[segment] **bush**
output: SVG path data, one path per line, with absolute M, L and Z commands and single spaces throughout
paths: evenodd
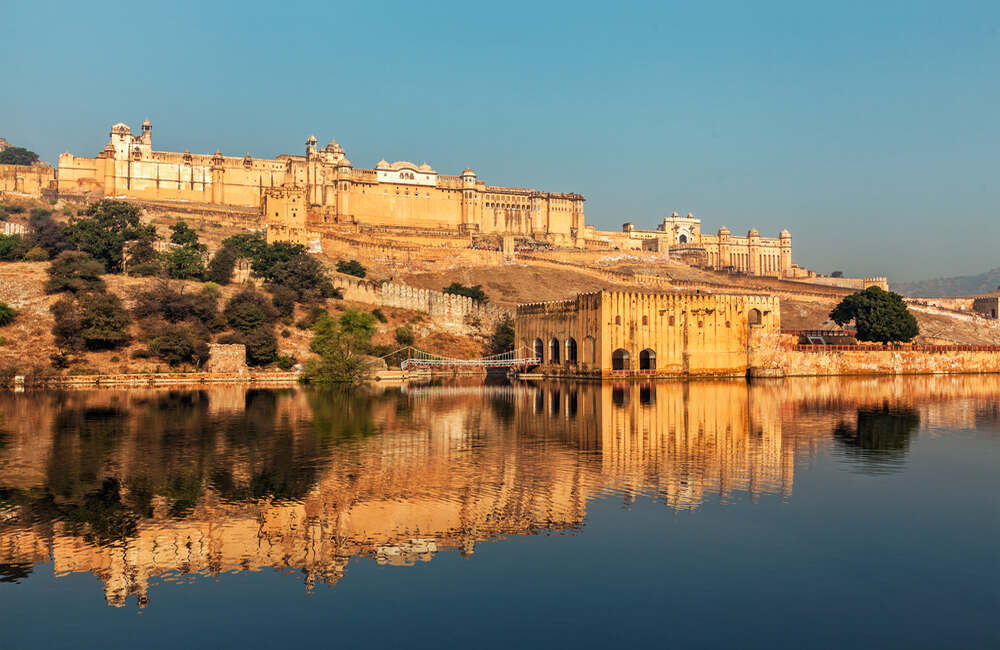
M 188 363 L 200 365 L 209 358 L 209 342 L 206 336 L 189 325 L 185 324 L 167 324 L 151 333 L 148 341 L 149 351 L 172 366 Z
M 296 328 L 304 330 L 311 328 L 319 318 L 328 313 L 326 309 L 320 305 L 313 305 L 308 314 L 295 323 Z
M 261 328 L 249 331 L 238 331 L 220 338 L 220 343 L 231 344 L 236 343 L 246 345 L 247 364 L 253 366 L 265 366 L 277 360 L 277 342 L 271 327 L 261 327 Z
M 291 331 L 286 328 L 281 331 L 281 336 L 284 338 L 289 338 L 291 335 Z
M 68 236 L 64 225 L 52 219 L 50 214 L 33 213 L 28 222 L 31 233 L 28 239 L 31 246 L 44 249 L 48 254 L 48 258 L 54 258 L 64 251 L 72 249 L 73 245 Z
M 48 277 L 45 286 L 45 291 L 50 294 L 66 291 L 75 293 L 90 290 L 103 290 L 105 285 L 100 276 L 106 271 L 102 264 L 85 253 L 73 251 L 65 251 L 53 260 L 47 269 Z
M 514 323 L 512 317 L 507 316 L 499 322 L 498 322 L 492 335 L 491 335 L 489 343 L 492 354 L 498 354 L 511 351 L 514 347 L 515 336 L 514 335 Z
M 899 341 L 904 342 L 909 341 L 919 334 L 919 328 L 916 320 L 899 294 L 892 292 L 887 292 L 876 286 L 872 286 L 862 291 L 845 297 L 830 313 L 830 318 L 841 326 L 853 320 L 856 326 L 858 340 L 885 343 Z
M 209 262 L 206 275 L 208 279 L 220 285 L 226 285 L 231 282 L 236 263 L 238 258 L 236 250 L 229 246 L 223 246 L 214 255 Z
M 307 362 L 302 378 L 304 382 L 321 384 L 336 383 L 359 383 L 370 373 L 370 365 L 356 337 L 345 333 L 340 323 L 327 314 L 320 317 L 313 326 L 313 337 L 309 347 L 319 356 Z
M 73 348 L 84 347 L 91 350 L 114 349 L 127 343 L 130 339 L 129 330 L 132 321 L 116 294 L 101 292 L 80 293 L 76 298 L 65 296 L 51 306 L 51 310 L 54 316 L 55 323 L 52 331 L 60 347 Z
M 65 296 L 54 303 L 50 308 L 54 321 L 52 332 L 59 347 L 68 348 L 77 348 L 81 346 L 79 314 L 74 299 L 69 296 Z M 53 360 L 54 366 L 58 367 Z
M 411 328 L 405 325 L 396 328 L 395 333 L 395 339 L 400 345 L 409 346 L 413 344 L 415 340 L 415 335 Z
M 188 226 L 184 220 L 178 222 L 170 227 L 171 233 L 170 239 L 171 243 L 175 244 L 181 247 L 189 247 L 196 248 L 200 246 L 199 238 L 196 232 Z
M 204 287 L 199 292 L 188 292 L 176 290 L 166 282 L 161 282 L 149 289 L 136 294 L 133 315 L 138 319 L 157 318 L 169 323 L 178 323 L 186 321 L 197 321 L 209 330 L 217 331 L 226 326 L 218 311 L 218 295 L 210 288 Z
M 336 265 L 337 272 L 361 278 L 366 276 L 366 268 L 356 260 L 345 261 L 341 260 Z
M 17 315 L 17 311 L 5 303 L 0 301 L 0 327 L 6 326 L 12 323 Z
M 49 259 L 49 255 L 47 251 L 41 247 L 35 246 L 27 251 L 24 255 L 23 260 L 30 262 L 35 262 L 46 261 Z
M 387 322 L 387 318 L 384 314 L 380 308 L 376 308 L 371 311 L 372 316 L 373 316 L 380 322 L 385 323 Z
M 128 275 L 135 277 L 156 277 L 164 275 L 164 264 L 162 258 L 157 258 L 154 260 L 133 265 L 128 267 Z
M 266 295 L 248 287 L 231 298 L 223 310 L 223 315 L 227 323 L 235 330 L 242 332 L 250 332 L 266 326 L 272 325 L 279 315 L 277 310 Z
M 376 330 L 375 323 L 375 318 L 370 314 L 354 308 L 349 308 L 341 316 L 339 320 L 340 329 L 343 335 L 353 338 L 360 348 L 366 349 L 369 342 Z
M 25 244 L 19 235 L 6 235 L 0 234 L 0 260 L 7 261 L 13 261 L 20 260 L 24 255 L 27 249 Z
M 289 318 L 293 317 L 295 304 L 298 296 L 295 291 L 287 287 L 281 285 L 277 285 L 270 288 L 272 296 L 272 303 L 278 312 L 279 316 L 283 318 Z
M 157 238 L 154 226 L 140 224 L 140 211 L 135 205 L 122 201 L 105 199 L 91 204 L 81 213 L 85 216 L 72 219 L 66 229 L 66 233 L 69 239 L 77 248 L 88 253 L 103 264 L 106 272 L 117 272 L 122 269 L 126 242 L 138 241 L 152 241 Z
M 289 371 L 294 367 L 296 363 L 296 359 L 294 357 L 287 355 L 279 355 L 277 358 L 277 364 L 279 368 L 285 371 Z
M 22 147 L 9 146 L 0 152 L 0 164 L 19 165 L 23 165 L 28 166 L 33 164 L 39 160 L 39 156 L 34 152 Z
M 466 286 L 457 282 L 453 282 L 443 289 L 443 293 L 466 296 L 484 303 L 488 301 L 488 298 L 480 285 Z
M 204 279 L 205 273 L 202 250 L 194 247 L 185 246 L 173 249 L 166 254 L 166 269 L 168 277 L 175 279 Z

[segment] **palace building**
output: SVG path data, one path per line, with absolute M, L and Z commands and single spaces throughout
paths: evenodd
M 779 299 L 773 296 L 742 294 L 686 294 L 604 290 L 598 292 L 578 294 L 576 299 L 519 305 L 515 317 L 515 340 L 541 361 L 536 371 L 546 375 L 610 377 L 622 375 L 744 377 L 751 366 L 751 348 L 780 333 Z
M 129 126 L 121 122 L 112 126 L 108 143 L 94 158 L 63 153 L 59 158 L 58 188 L 61 194 L 100 192 L 103 196 L 256 209 L 273 220 L 268 200 L 276 200 L 279 213 L 292 195 L 303 197 L 302 214 L 319 223 L 351 223 L 463 233 L 514 234 L 565 245 L 581 245 L 584 227 L 584 197 L 578 194 L 542 192 L 532 189 L 487 185 L 469 168 L 456 175 L 441 174 L 426 164 L 380 161 L 373 169 L 355 168 L 335 140 L 320 149 L 314 135 L 307 140 L 303 155 L 284 154 L 272 159 L 226 156 L 217 150 L 213 155 L 156 151 L 152 145 L 152 125 L 148 119 L 143 122 L 140 134 L 133 134 Z

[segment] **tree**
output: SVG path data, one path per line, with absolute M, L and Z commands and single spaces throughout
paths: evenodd
M 197 292 L 178 290 L 166 282 L 161 282 L 149 289 L 136 294 L 133 314 L 138 320 L 160 319 L 168 323 L 176 323 L 196 321 L 209 330 L 216 331 L 224 328 L 225 324 L 221 319 L 218 309 L 218 298 L 216 293 L 210 290 L 203 289 Z
M 223 248 L 229 248 L 235 252 L 237 256 L 253 261 L 260 257 L 262 253 L 267 247 L 266 239 L 262 235 L 254 233 L 243 233 L 228 238 L 222 242 Z
M 168 277 L 175 279 L 204 279 L 205 273 L 202 251 L 195 246 L 183 246 L 169 251 L 166 255 L 166 268 Z
M 0 152 L 0 164 L 17 165 L 32 165 L 38 161 L 39 157 L 36 153 L 25 148 L 13 146 L 9 146 Z
M 81 213 L 86 216 L 72 219 L 66 229 L 69 240 L 78 248 L 88 253 L 103 264 L 107 272 L 118 272 L 122 270 L 126 242 L 141 240 L 153 241 L 156 237 L 155 228 L 149 225 L 140 224 L 140 211 L 135 205 L 122 201 L 105 199 L 91 204 Z
M 188 225 L 185 221 L 180 221 L 170 227 L 172 233 L 170 237 L 171 243 L 184 247 L 197 247 L 201 246 L 197 233 L 192 229 Z
M 223 286 L 231 282 L 238 255 L 234 247 L 224 245 L 216 252 L 209 262 L 206 275 L 209 280 Z
M 837 270 L 836 270 L 832 272 L 830 277 L 835 278 L 842 278 L 844 274 L 843 271 Z
M 271 288 L 272 299 L 272 303 L 279 313 L 280 317 L 290 319 L 293 315 L 297 295 L 295 291 L 283 285 L 276 285 Z
M 13 322 L 17 314 L 16 310 L 12 308 L 4 302 L 0 302 L 0 327 L 6 326 Z
M 278 311 L 266 295 L 248 287 L 231 298 L 227 303 L 223 311 L 223 315 L 227 323 L 235 330 L 243 332 L 249 332 L 267 326 L 272 325 L 279 315 Z
M 443 289 L 443 293 L 466 296 L 481 302 L 487 302 L 488 298 L 480 285 L 466 286 L 458 282 L 453 282 Z
M 496 326 L 489 343 L 492 354 L 498 354 L 511 351 L 514 346 L 514 323 L 512 317 L 506 315 Z
M 344 261 L 342 260 L 337 263 L 336 268 L 337 272 L 362 278 L 366 276 L 366 268 L 356 260 Z
M 81 346 L 79 315 L 75 301 L 72 296 L 65 296 L 54 303 L 50 308 L 54 318 L 54 323 L 52 331 L 58 346 L 65 348 L 76 348 Z
M 200 365 L 209 358 L 209 347 L 207 338 L 203 333 L 186 324 L 168 324 L 153 332 L 149 339 L 148 344 L 150 351 L 158 357 L 172 366 L 178 365 L 182 363 L 192 363 Z
M 354 308 L 348 308 L 341 316 L 339 320 L 341 331 L 344 336 L 351 337 L 354 341 L 359 349 L 366 349 L 370 341 L 376 330 L 375 319 L 371 314 Z
M 52 219 L 51 214 L 46 211 L 37 212 L 33 210 L 28 222 L 31 233 L 28 238 L 31 246 L 44 249 L 48 254 L 49 258 L 54 258 L 64 251 L 71 249 L 73 245 L 66 232 L 64 225 Z
M 105 285 L 101 275 L 106 270 L 102 264 L 85 253 L 74 251 L 65 251 L 53 260 L 47 269 L 48 279 L 45 285 L 46 293 L 57 293 L 67 291 L 75 293 L 87 290 L 103 290 Z
M 396 342 L 401 345 L 408 346 L 412 345 L 415 341 L 415 337 L 414 333 L 410 327 L 405 325 L 403 325 L 396 328 L 395 335 Z
M 21 259 L 27 250 L 27 248 L 19 235 L 6 235 L 0 234 L 0 260 L 5 261 L 15 261 Z
M 369 375 L 371 365 L 364 355 L 364 350 L 359 349 L 356 336 L 345 332 L 341 322 L 334 320 L 329 314 L 323 313 L 316 321 L 312 328 L 313 332 L 310 348 L 318 356 L 306 363 L 302 379 L 309 383 L 323 384 L 340 383 L 358 383 Z
M 896 341 L 906 342 L 912 340 L 919 332 L 917 321 L 899 294 L 885 291 L 875 285 L 862 291 L 845 297 L 830 313 L 830 318 L 841 326 L 853 320 L 855 322 L 858 340 L 885 343 Z
M 93 350 L 118 348 L 130 340 L 129 328 L 131 324 L 131 319 L 118 296 L 112 293 L 100 292 L 93 292 L 79 295 L 77 299 L 79 313 L 80 335 L 86 348 Z
M 277 341 L 273 331 L 273 326 L 266 326 L 247 331 L 237 331 L 221 338 L 219 342 L 230 344 L 237 343 L 246 346 L 247 364 L 253 366 L 263 366 L 274 362 L 277 358 Z

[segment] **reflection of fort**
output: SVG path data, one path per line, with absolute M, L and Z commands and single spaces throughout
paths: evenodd
M 505 536 L 581 528 L 589 501 L 614 492 L 627 500 L 647 494 L 676 509 L 694 509 L 709 498 L 791 494 L 796 463 L 832 442 L 835 430 L 850 430 L 862 409 L 905 404 L 924 428 L 960 428 L 999 422 L 996 405 L 1000 378 L 951 376 L 884 379 L 818 379 L 759 383 L 557 384 L 423 388 L 365 396 L 219 388 L 205 392 L 107 391 L 2 395 L 0 405 L 0 570 L 13 579 L 31 572 L 31 566 L 50 561 L 57 573 L 90 572 L 104 583 L 109 604 L 121 605 L 131 593 L 146 601 L 149 581 L 183 579 L 184 575 L 270 568 L 302 572 L 307 584 L 337 582 L 354 555 L 396 565 L 426 560 L 444 549 L 473 553 L 478 542 Z

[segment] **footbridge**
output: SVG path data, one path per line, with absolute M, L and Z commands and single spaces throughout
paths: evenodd
M 524 348 L 519 348 L 506 352 L 477 358 L 465 359 L 448 357 L 427 352 L 411 346 L 407 346 L 382 357 L 389 364 L 398 364 L 403 371 L 421 368 L 447 368 L 451 369 L 470 368 L 520 368 L 524 369 L 541 363 L 541 359 L 536 357 L 534 351 Z

